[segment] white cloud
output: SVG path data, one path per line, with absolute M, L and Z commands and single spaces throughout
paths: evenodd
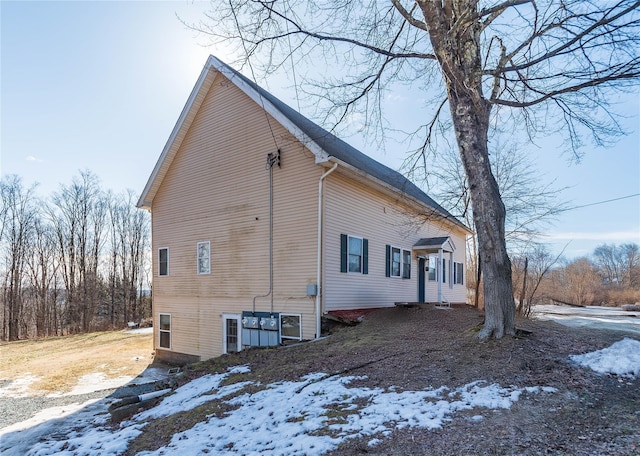
M 42 160 L 37 158 L 37 157 L 30 155 L 26 157 L 26 161 L 34 163 L 40 163 L 44 161 Z
M 407 97 L 403 96 L 398 93 L 394 92 L 395 93 L 390 93 L 386 95 L 387 101 L 393 102 L 397 102 L 399 103 L 407 101 Z

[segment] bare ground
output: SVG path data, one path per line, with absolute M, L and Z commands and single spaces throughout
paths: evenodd
M 380 310 L 368 315 L 359 326 L 334 328 L 330 337 L 319 341 L 274 349 L 253 349 L 188 366 L 181 382 L 212 372 L 226 372 L 227 367 L 248 363 L 252 372 L 227 381 L 253 380 L 265 383 L 297 379 L 311 372 L 367 376 L 356 385 L 372 387 L 395 387 L 399 390 L 415 390 L 445 386 L 454 389 L 476 380 L 508 386 L 551 386 L 558 390 L 552 394 L 523 395 L 509 410 L 477 411 L 457 415 L 439 430 L 413 429 L 397 430 L 375 447 L 369 447 L 366 440 L 348 439 L 333 455 L 640 455 L 640 380 L 598 374 L 570 363 L 569 356 L 605 348 L 624 337 L 639 338 L 638 334 L 601 330 L 568 328 L 548 321 L 519 320 L 518 327 L 531 333 L 520 332 L 518 337 L 480 344 L 475 337 L 484 316 L 473 308 L 437 309 L 432 306 Z M 113 375 L 124 375 L 121 363 L 126 357 L 138 370 L 150 353 L 150 338 L 124 338 L 136 347 L 130 352 L 105 335 L 93 335 L 73 343 L 57 340 L 43 341 L 29 347 L 29 343 L 2 345 L 2 378 L 28 373 L 44 375 L 40 387 L 48 392 L 56 385 L 68 390 L 78 380 L 68 373 L 63 383 L 60 373 L 74 363 L 83 365 L 79 374 L 108 370 Z M 140 437 L 131 442 L 128 454 L 157 448 L 169 442 L 174 433 L 190 428 L 210 414 L 225 414 L 225 403 L 208 403 L 198 409 L 150 422 Z M 470 418 L 478 413 L 485 417 L 480 422 Z M 97 352 L 92 367 L 88 353 Z
M 445 386 L 456 388 L 478 379 L 506 386 L 550 386 L 557 389 L 556 394 L 524 395 L 511 409 L 485 412 L 482 422 L 458 414 L 440 430 L 410 429 L 398 430 L 375 447 L 369 447 L 364 440 L 347 440 L 333 455 L 373 454 L 378 455 L 640 455 L 640 380 L 598 374 L 570 363 L 568 355 L 584 353 L 604 348 L 625 337 L 637 338 L 637 335 L 608 331 L 568 328 L 552 322 L 524 320 L 518 322 L 519 336 L 480 344 L 475 337 L 484 316 L 473 308 L 437 309 L 432 306 L 385 309 L 370 314 L 356 327 L 337 328 L 331 336 L 323 340 L 286 348 L 249 350 L 191 366 L 186 373 L 186 380 L 212 371 L 223 372 L 227 365 L 250 364 L 252 379 L 264 382 L 295 380 L 310 372 L 320 372 L 367 376 L 358 386 L 391 387 L 406 390 Z M 169 438 L 158 425 L 154 435 L 147 435 L 144 440 L 160 442 Z M 132 449 L 141 450 L 145 445 L 140 441 L 134 443 Z M 192 416 L 188 421 L 199 419 Z
M 137 377 L 153 360 L 153 342 L 151 334 L 134 331 L 110 331 L 33 340 L 27 340 L 0 344 L 0 386 L 22 377 L 31 376 L 37 379 L 25 389 L 24 393 L 35 396 L 51 393 L 67 393 L 73 389 L 84 375 L 100 372 L 108 378 L 115 378 L 123 376 Z

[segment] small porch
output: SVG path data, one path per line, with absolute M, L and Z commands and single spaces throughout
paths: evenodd
M 439 307 L 443 306 L 450 306 L 451 299 L 447 296 L 446 290 L 443 286 L 444 280 L 447 274 L 447 261 L 450 269 L 454 263 L 454 254 L 456 247 L 452 240 L 448 235 L 443 237 L 421 238 L 412 248 L 413 255 L 418 259 L 418 303 L 432 303 Z M 427 296 L 427 281 L 436 282 L 437 292 L 432 296 Z M 451 287 L 453 282 L 450 278 L 449 282 Z M 448 275 L 452 277 L 451 270 Z M 407 306 L 412 303 L 406 303 Z

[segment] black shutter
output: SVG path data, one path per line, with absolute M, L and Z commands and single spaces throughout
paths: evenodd
M 341 234 L 341 244 L 340 242 L 341 247 L 340 256 L 341 254 L 340 266 L 340 270 L 343 274 L 347 272 L 348 257 L 348 253 L 347 248 L 348 238 L 346 234 Z
M 390 277 L 390 272 L 391 250 L 391 246 L 386 244 L 385 268 L 385 275 L 386 277 Z
M 363 274 L 368 274 L 368 239 L 363 239 Z

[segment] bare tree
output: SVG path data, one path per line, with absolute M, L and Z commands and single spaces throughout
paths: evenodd
M 599 275 L 596 266 L 587 258 L 583 257 L 574 260 L 567 264 L 561 272 L 559 286 L 555 288 L 560 292 L 560 297 L 553 297 L 560 302 L 577 305 L 590 305 L 595 304 L 596 296 L 600 287 Z
M 524 252 L 521 256 L 517 256 L 513 258 L 514 279 L 514 285 L 519 286 L 520 292 L 517 307 L 517 312 L 524 316 L 529 316 L 533 306 L 541 302 L 546 296 L 540 295 L 539 291 L 544 279 L 548 276 L 554 266 L 559 262 L 563 252 L 554 257 L 545 246 L 537 244 L 533 244 L 529 250 Z
M 65 286 L 67 314 L 67 324 L 71 332 L 89 331 L 99 300 L 99 282 L 97 273 L 101 247 L 103 243 L 103 231 L 106 208 L 103 193 L 99 186 L 98 178 L 89 171 L 82 171 L 79 178 L 74 178 L 72 184 L 67 186 L 63 185 L 52 197 L 53 205 L 50 211 L 50 217 L 55 228 L 62 276 Z
M 595 249 L 593 255 L 595 262 L 599 269 L 605 283 L 612 285 L 619 285 L 629 287 L 637 287 L 640 283 L 640 249 L 638 245 L 633 243 L 627 243 L 619 246 L 612 244 L 603 244 Z
M 505 228 L 505 238 L 511 256 L 527 257 L 538 250 L 536 241 L 542 234 L 542 229 L 550 224 L 555 216 L 567 205 L 560 200 L 559 195 L 563 189 L 555 187 L 555 181 L 547 183 L 543 182 L 540 174 L 532 162 L 532 158 L 526 148 L 513 140 L 508 148 L 499 145 L 495 148 L 491 165 L 506 209 Z M 473 226 L 473 214 L 469 184 L 458 154 L 445 150 L 434 157 L 428 167 L 426 163 L 422 164 L 423 174 L 428 175 L 432 194 L 443 206 L 469 226 Z M 476 236 L 469 236 L 467 244 L 468 269 L 475 272 L 470 277 L 480 276 L 478 242 Z M 468 285 L 479 285 L 475 279 L 467 281 Z M 477 303 L 479 299 L 477 290 L 474 297 Z M 416 172 L 415 166 L 412 172 Z
M 595 261 L 601 272 L 604 282 L 611 284 L 617 284 L 621 282 L 621 270 L 624 265 L 618 247 L 613 244 L 603 244 L 595 249 L 593 254 Z
M 485 282 L 486 324 L 478 336 L 483 339 L 515 333 L 515 308 L 510 263 L 505 240 L 505 207 L 490 163 L 489 142 L 491 126 L 508 122 L 525 128 L 530 135 L 560 129 L 566 132 L 570 148 L 577 150 L 581 143 L 581 134 L 588 132 L 600 145 L 621 128 L 607 109 L 612 89 L 622 90 L 636 84 L 640 75 L 638 1 L 627 0 L 611 3 L 580 0 L 510 0 L 484 3 L 476 0 L 359 2 L 349 0 L 309 2 L 291 0 L 286 2 L 230 0 L 214 2 L 206 23 L 196 27 L 227 45 L 235 40 L 247 57 L 262 57 L 265 73 L 281 69 L 290 62 L 295 70 L 303 60 L 311 63 L 306 71 L 316 73 L 326 84 L 311 86 L 329 105 L 325 121 L 340 122 L 359 110 L 369 127 L 382 124 L 381 106 L 384 91 L 399 81 L 430 90 L 434 108 L 432 117 L 414 130 L 424 140 L 422 150 L 426 153 L 447 111 L 468 181 Z M 317 61 L 325 61 L 333 73 L 343 68 L 342 74 L 322 74 Z M 442 88 L 440 97 L 431 89 Z
M 34 306 L 36 333 L 36 337 L 43 337 L 59 333 L 59 324 L 57 310 L 57 281 L 58 267 L 56 241 L 54 229 L 39 216 L 36 220 L 34 225 L 33 240 L 27 261 L 29 281 L 35 300 Z
M 4 218 L 3 234 L 4 238 L 3 248 L 4 252 L 3 258 L 5 267 L 3 285 L 3 340 L 17 341 L 21 336 L 27 337 L 23 328 L 24 315 L 23 308 L 25 278 L 24 274 L 36 217 L 35 186 L 25 189 L 20 178 L 15 175 L 11 175 L 0 181 Z
M 625 273 L 623 277 L 624 279 L 624 283 L 631 288 L 640 288 L 640 245 L 633 243 L 627 243 L 620 246 L 625 265 L 624 268 Z
M 111 244 L 109 273 L 110 295 L 110 305 L 109 312 L 112 324 L 125 324 L 131 320 L 138 321 L 147 314 L 142 305 L 144 300 L 143 287 L 147 257 L 145 253 L 149 246 L 149 216 L 146 211 L 136 210 L 135 205 L 136 197 L 130 189 L 127 193 L 119 195 L 111 195 L 109 201 L 109 217 L 111 228 Z

